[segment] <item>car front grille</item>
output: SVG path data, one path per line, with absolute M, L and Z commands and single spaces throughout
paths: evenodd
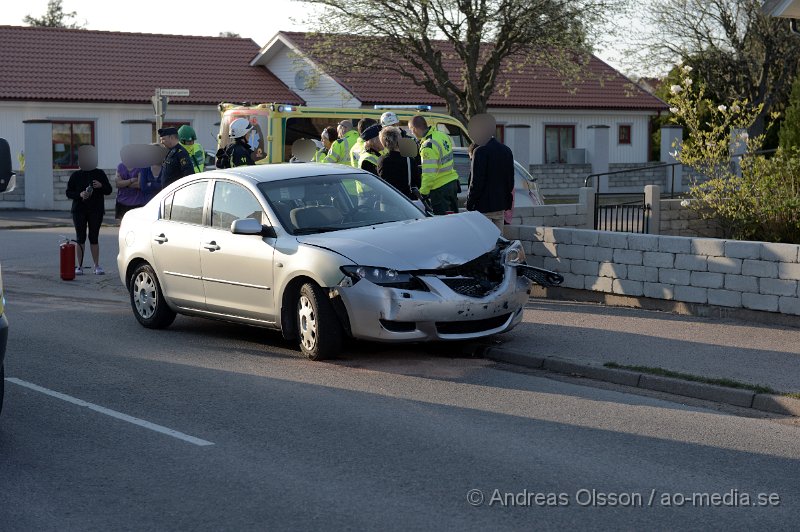
M 487 296 L 499 286 L 500 282 L 494 282 L 484 279 L 480 279 L 468 277 L 460 277 L 458 278 L 440 278 L 442 282 L 455 292 L 468 297 L 478 298 Z
M 477 333 L 494 329 L 500 327 L 506 323 L 511 315 L 510 312 L 496 317 L 478 320 L 474 320 L 451 322 L 436 322 L 436 327 L 439 334 L 464 334 Z

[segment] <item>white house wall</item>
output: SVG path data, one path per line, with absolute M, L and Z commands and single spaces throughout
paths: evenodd
M 289 48 L 285 47 L 266 63 L 266 67 L 277 77 L 293 91 L 306 101 L 307 105 L 313 107 L 360 107 L 361 103 L 331 77 L 321 73 L 310 90 L 301 90 L 297 85 L 295 78 L 300 68 L 297 63 L 301 61 L 306 65 L 301 68 L 310 73 L 316 72 L 313 65 L 306 60 L 294 58 Z
M 642 163 L 648 161 L 649 133 L 649 122 L 653 112 L 596 111 L 566 110 L 562 111 L 546 110 L 527 110 L 489 109 L 489 113 L 494 116 L 499 125 L 530 125 L 531 147 L 531 164 L 544 164 L 545 135 L 545 125 L 571 125 L 575 127 L 575 148 L 588 148 L 592 131 L 588 127 L 594 125 L 609 125 L 609 163 Z M 631 145 L 622 145 L 618 143 L 618 125 L 631 125 Z
M 17 168 L 17 155 L 24 150 L 26 158 L 35 156 L 30 148 L 24 149 L 24 121 L 37 119 L 90 121 L 95 123 L 95 143 L 98 150 L 98 166 L 106 169 L 115 168 L 119 163 L 119 154 L 123 144 L 123 120 L 154 120 L 152 105 L 37 102 L 0 102 L 0 137 L 6 138 L 10 144 L 12 155 L 12 165 Z M 219 114 L 216 106 L 183 106 L 173 105 L 168 107 L 166 121 L 189 122 L 197 133 L 198 140 L 206 150 L 216 150 L 216 142 L 218 130 Z

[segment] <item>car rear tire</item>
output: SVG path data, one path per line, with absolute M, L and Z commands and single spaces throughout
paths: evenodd
M 337 355 L 341 349 L 343 333 L 341 326 L 328 299 L 320 287 L 313 283 L 306 283 L 301 287 L 297 303 L 297 323 L 299 344 L 302 352 L 308 359 L 316 361 L 327 359 Z
M 152 267 L 148 264 L 143 264 L 135 269 L 130 282 L 130 301 L 135 316 L 141 325 L 147 328 L 158 329 L 167 327 L 174 321 L 176 314 L 166 303 L 156 275 Z

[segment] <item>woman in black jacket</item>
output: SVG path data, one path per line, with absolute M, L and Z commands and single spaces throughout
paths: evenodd
M 97 155 L 95 146 L 85 145 L 80 147 L 78 153 L 80 169 L 72 173 L 67 184 L 66 196 L 74 201 L 71 210 L 76 233 L 76 275 L 82 275 L 85 243 L 87 236 L 87 227 L 91 253 L 94 263 L 94 274 L 101 275 L 105 273 L 99 262 L 99 232 L 105 212 L 104 196 L 112 193 L 112 188 L 105 172 L 97 167 Z
M 412 187 L 421 187 L 421 171 L 412 158 L 401 155 L 399 145 L 401 137 L 401 130 L 396 127 L 384 127 L 380 132 L 379 137 L 384 147 L 388 152 L 379 159 L 377 167 L 378 176 L 411 199 L 416 199 L 411 192 Z

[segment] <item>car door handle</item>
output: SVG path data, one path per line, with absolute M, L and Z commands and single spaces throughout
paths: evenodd
M 219 244 L 218 246 L 215 241 L 210 241 L 212 242 L 204 243 L 203 247 L 208 250 L 213 252 L 220 249 L 220 248 Z
M 159 242 L 157 243 L 162 244 L 168 241 L 168 239 L 163 233 L 159 235 L 155 237 L 154 236 L 154 241 Z

